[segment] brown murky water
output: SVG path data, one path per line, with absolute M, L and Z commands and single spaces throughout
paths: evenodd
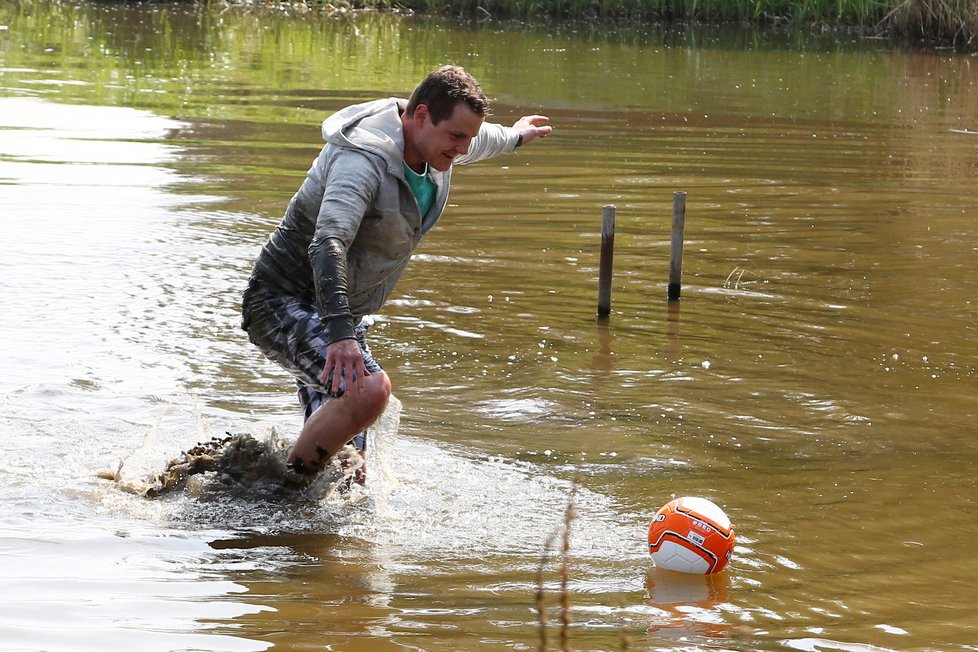
M 330 19 L 158 6 L 0 4 L 0 352 L 0 497 L 0 649 L 9 650 L 452 650 L 539 649 L 541 638 L 534 598 L 548 541 L 560 528 L 577 474 L 568 576 L 574 649 L 975 650 L 976 435 L 978 251 L 978 71 L 973 57 L 901 51 L 884 42 L 729 34 L 458 25 L 384 16 Z M 549 114 L 557 130 L 550 140 L 458 173 L 451 209 L 423 246 L 373 334 L 373 347 L 391 376 L 401 405 L 399 430 L 379 432 L 374 480 L 367 492 L 317 503 L 283 504 L 257 497 L 176 496 L 149 502 L 95 476 L 127 459 L 152 466 L 224 430 L 293 434 L 300 420 L 287 376 L 259 357 L 237 328 L 238 297 L 251 262 L 318 149 L 318 123 L 329 112 L 360 99 L 408 93 L 422 73 L 448 60 L 469 67 L 496 101 L 496 119 L 507 123 L 530 111 Z M 722 505 L 737 527 L 738 545 L 730 570 L 709 580 L 655 573 L 643 548 L 647 519 L 671 495 L 703 495 Z M 618 207 L 613 313 L 606 325 L 595 322 L 601 206 Z M 682 301 L 666 303 L 672 195 L 688 192 Z M 551 650 L 559 644 L 559 574 L 553 551 L 543 565 Z

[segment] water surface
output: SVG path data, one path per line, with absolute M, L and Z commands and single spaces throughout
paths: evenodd
M 978 75 L 971 57 L 895 50 L 885 42 L 791 36 L 442 23 L 386 16 L 339 17 L 143 6 L 24 6 L 0 3 L 0 341 L 2 345 L 0 572 L 0 649 L 421 650 L 538 649 L 540 637 L 534 594 L 544 582 L 551 648 L 559 634 L 559 535 L 571 495 L 575 506 L 568 574 L 575 649 L 972 649 L 978 638 L 971 591 L 978 578 L 972 559 L 978 454 L 975 442 L 978 147 Z M 366 493 L 319 503 L 281 504 L 255 497 L 142 499 L 96 476 L 126 460 L 150 466 L 224 430 L 294 433 L 300 420 L 289 378 L 255 352 L 237 326 L 239 297 L 252 261 L 319 148 L 319 121 L 349 102 L 407 93 L 426 71 L 447 61 L 463 64 L 483 82 L 503 123 L 535 111 L 552 116 L 555 134 L 512 155 L 458 171 L 449 212 L 427 239 L 373 332 L 373 346 L 393 381 L 400 408 L 398 432 L 379 432 L 374 480 Z M 716 578 L 684 581 L 653 571 L 643 548 L 647 518 L 673 495 L 703 495 L 722 505 L 737 527 L 738 545 L 731 569 Z M 601 206 L 618 207 L 613 315 L 604 325 L 594 320 Z M 688 193 L 682 301 L 666 303 L 672 196 Z

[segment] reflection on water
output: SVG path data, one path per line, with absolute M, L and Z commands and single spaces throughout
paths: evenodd
M 647 594 L 646 603 L 657 610 L 647 630 L 651 633 L 680 641 L 689 636 L 711 639 L 730 639 L 732 626 L 722 617 L 721 607 L 730 601 L 729 589 L 730 585 L 729 574 L 723 573 L 704 575 L 688 575 L 666 570 L 653 568 L 648 572 L 646 580 Z
M 540 572 L 555 641 L 561 580 L 556 558 L 544 562 L 544 545 L 559 529 L 577 476 L 569 577 L 573 644 L 580 649 L 660 649 L 952 649 L 973 644 L 978 626 L 971 604 L 975 447 L 975 198 L 978 186 L 978 73 L 966 57 L 893 52 L 883 43 L 762 36 L 448 24 L 387 16 L 320 18 L 130 5 L 24 6 L 0 2 L 0 304 L 2 490 L 3 645 L 50 649 L 94 648 L 70 626 L 123 649 L 384 649 L 467 650 L 536 647 L 540 637 L 533 601 Z M 252 260 L 318 150 L 318 121 L 349 101 L 408 92 L 423 72 L 447 60 L 467 65 L 496 99 L 497 120 L 547 112 L 558 130 L 545 143 L 458 173 L 450 211 L 423 246 L 376 329 L 373 344 L 403 404 L 399 434 L 380 441 L 381 472 L 366 496 L 290 505 L 252 500 L 140 499 L 96 478 L 134 451 L 153 450 L 157 463 L 223 431 L 294 433 L 300 420 L 288 378 L 254 351 L 237 327 L 238 297 Z M 671 495 L 705 495 L 724 507 L 738 529 L 732 569 L 715 578 L 673 578 L 651 571 L 644 549 L 646 518 Z M 601 205 L 618 206 L 612 319 L 595 321 Z M 672 192 L 688 192 L 682 301 L 665 302 Z M 66 623 L 51 629 L 53 609 L 66 610 Z

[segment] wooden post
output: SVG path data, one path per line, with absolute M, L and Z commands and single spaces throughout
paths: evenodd
M 611 294 L 616 208 L 612 205 L 605 205 L 602 210 L 602 225 L 599 279 L 599 287 L 597 313 L 599 317 L 609 317 L 611 309 Z
M 681 289 L 682 257 L 684 233 L 686 192 L 674 192 L 671 246 L 668 292 L 668 300 L 673 301 L 680 299 Z

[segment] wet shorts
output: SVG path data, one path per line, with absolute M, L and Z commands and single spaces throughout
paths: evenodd
M 248 332 L 250 340 L 269 358 L 289 371 L 296 377 L 299 388 L 299 397 L 307 419 L 329 396 L 340 396 L 346 387 L 342 378 L 339 387 L 334 393 L 331 378 L 325 387 L 320 381 L 325 365 L 326 350 L 328 345 L 315 302 L 310 299 L 257 290 L 252 286 L 244 296 L 242 327 Z M 369 316 L 363 318 L 355 329 L 355 336 L 362 352 L 365 368 L 370 372 L 380 372 L 382 368 L 372 355 L 366 341 L 366 332 L 375 321 Z

